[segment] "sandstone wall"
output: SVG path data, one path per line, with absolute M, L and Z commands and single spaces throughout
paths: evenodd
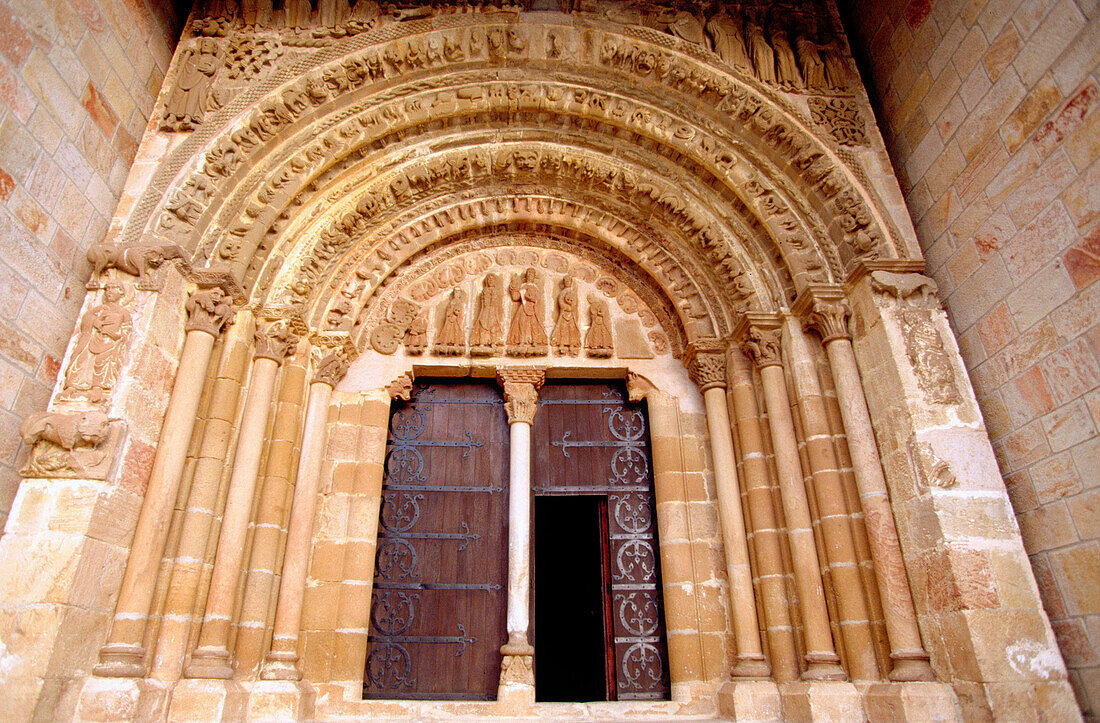
M 929 266 L 955 327 L 1045 603 L 1084 712 L 1100 714 L 1100 468 L 1100 282 L 1100 50 L 1100 11 L 1094 2 L 1063 0 L 894 0 L 890 2 L 845 3 L 852 45 L 863 50 L 865 81 L 877 99 L 876 110 Z
M 103 237 L 118 200 L 179 35 L 180 20 L 171 3 L 142 0 L 6 0 L 0 3 L 0 525 L 6 518 L 19 481 L 17 472 L 25 454 L 16 431 L 25 415 L 45 409 L 81 303 L 88 272 L 84 249 Z

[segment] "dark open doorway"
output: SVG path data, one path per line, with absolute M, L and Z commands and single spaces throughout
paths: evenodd
M 535 500 L 534 580 L 535 596 L 534 625 L 536 695 L 540 702 L 609 700 L 614 698 L 613 671 L 607 670 L 610 661 L 609 610 L 606 550 L 606 498 L 601 496 L 537 496 Z

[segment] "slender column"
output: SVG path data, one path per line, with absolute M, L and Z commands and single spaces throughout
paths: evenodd
M 310 388 L 301 455 L 293 498 L 275 617 L 271 650 L 267 653 L 260 677 L 265 680 L 300 680 L 301 673 L 297 666 L 299 656 L 297 651 L 304 590 L 307 577 L 316 504 L 321 475 L 329 404 L 332 390 L 348 369 L 348 364 L 338 352 L 330 352 L 320 363 Z
M 531 427 L 537 407 L 537 394 L 544 381 L 544 372 L 532 369 L 498 369 L 497 378 L 503 389 L 510 433 L 508 582 L 507 613 L 508 642 L 500 648 L 503 655 L 499 698 L 505 697 L 517 688 L 526 688 L 534 684 L 531 660 L 534 651 L 528 640 L 530 596 L 530 516 L 531 494 Z
M 762 652 L 744 519 L 726 399 L 726 377 L 724 345 L 713 350 L 704 351 L 693 349 L 690 370 L 694 381 L 702 389 L 712 452 L 721 526 L 733 614 L 734 637 L 737 648 L 736 662 L 731 672 L 734 677 L 764 678 L 770 674 L 770 668 Z
M 872 680 L 879 677 L 869 619 L 842 482 L 815 363 L 800 325 L 794 317 L 788 317 L 786 327 L 792 372 L 800 417 L 804 426 L 806 453 L 814 483 L 814 490 L 825 550 L 835 589 L 837 607 L 851 677 L 860 680 Z
M 875 569 L 877 585 L 882 602 L 893 667 L 889 677 L 896 681 L 931 681 L 935 679 L 921 639 L 880 459 L 847 324 L 848 305 L 841 299 L 818 299 L 813 303 L 810 322 L 821 333 L 830 365 L 846 435 Z
M 771 658 L 776 680 L 782 682 L 797 679 L 799 671 L 796 646 L 783 567 L 780 532 L 774 511 L 767 464 L 751 370 L 748 361 L 740 351 L 734 350 L 729 355 L 730 378 L 737 432 L 740 443 L 749 510 Z
M 263 441 L 274 391 L 278 367 L 297 343 L 298 339 L 285 324 L 279 323 L 256 331 L 253 370 L 242 419 L 228 492 L 198 646 L 185 673 L 186 677 L 205 678 L 232 678 L 233 670 L 228 646 L 239 575 L 243 560 L 248 527 L 263 450 Z
M 165 547 L 171 518 L 198 409 L 204 380 L 216 337 L 234 316 L 230 298 L 220 286 L 193 292 L 186 305 L 189 316 L 184 344 L 154 461 L 122 583 L 110 634 L 99 655 L 100 661 L 94 668 L 95 675 L 114 677 L 143 677 L 146 669 L 143 639 L 155 588 L 157 573 Z
M 832 641 L 827 608 L 820 576 L 808 503 L 798 456 L 798 451 L 780 353 L 781 321 L 772 317 L 743 322 L 739 330 L 745 337 L 744 348 L 757 365 L 762 383 L 780 486 L 780 493 L 786 519 L 795 585 L 798 596 L 806 646 L 804 680 L 843 680 L 845 676 Z
M 226 333 L 216 374 L 210 386 L 203 424 L 197 426 L 193 436 L 201 437 L 190 481 L 185 477 L 181 482 L 179 498 L 187 498 L 178 540 L 169 540 L 168 549 L 176 551 L 171 562 L 168 588 L 160 615 L 160 626 L 156 633 L 156 644 L 149 675 L 160 680 L 174 681 L 180 677 L 186 651 L 193 640 L 195 618 L 202 615 L 200 593 L 204 579 L 209 573 L 207 551 L 219 498 L 223 491 L 223 474 L 239 403 L 242 380 L 246 377 L 249 352 L 250 323 L 247 312 L 237 317 L 233 327 Z

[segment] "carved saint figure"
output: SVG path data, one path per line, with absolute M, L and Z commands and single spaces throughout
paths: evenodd
M 806 88 L 812 91 L 824 92 L 828 89 L 825 64 L 821 56 L 821 49 L 818 45 L 801 33 L 796 39 L 796 48 Z
M 581 347 L 581 341 L 577 318 L 578 314 L 578 304 L 577 291 L 572 277 L 567 275 L 562 280 L 562 287 L 557 296 L 557 314 L 554 328 L 551 334 L 550 341 L 558 355 L 576 356 L 579 352 Z
M 747 24 L 747 31 L 749 51 L 752 58 L 756 73 L 756 77 L 763 82 L 770 84 L 776 84 L 775 61 L 773 49 L 769 44 L 760 25 L 750 20 Z
M 176 84 L 167 103 L 164 127 L 169 130 L 192 130 L 202 122 L 207 102 L 210 86 L 218 65 L 218 43 L 210 38 L 201 38 L 196 48 L 185 50 L 179 65 L 180 69 Z
M 707 23 L 706 28 L 714 44 L 714 50 L 729 66 L 751 73 L 752 65 L 744 46 L 743 32 L 740 18 L 723 10 L 711 18 Z
M 780 86 L 788 90 L 794 90 L 802 87 L 802 79 L 794 53 L 785 33 L 778 28 L 772 31 L 772 46 L 776 60 L 777 76 Z
M 423 353 L 427 348 L 428 311 L 425 309 L 410 322 L 404 336 L 404 342 L 407 352 L 412 355 L 418 355 Z
M 104 288 L 104 302 L 88 311 L 81 323 L 80 332 L 66 376 L 65 388 L 60 397 L 64 400 L 80 398 L 96 403 L 106 401 L 114 387 L 126 355 L 132 330 L 132 319 L 130 313 L 119 303 L 123 296 L 123 286 L 113 281 Z
M 613 339 L 610 326 L 610 317 L 607 302 L 596 295 L 588 295 L 588 301 L 590 322 L 585 339 L 585 346 L 588 356 L 600 358 L 610 357 L 613 352 Z
M 443 309 L 439 332 L 435 340 L 434 351 L 441 355 L 462 355 L 465 351 L 465 312 L 467 303 L 467 295 L 465 291 L 459 288 L 454 288 Z
M 509 294 L 514 304 L 514 311 L 507 339 L 507 351 L 511 356 L 533 356 L 546 354 L 548 350 L 548 343 L 543 320 L 543 292 L 542 285 L 534 268 L 529 267 L 519 276 L 513 277 L 509 287 Z
M 490 273 L 484 278 L 482 290 L 479 296 L 479 305 L 470 340 L 471 354 L 477 356 L 490 356 L 500 351 L 503 326 L 503 290 L 500 276 Z

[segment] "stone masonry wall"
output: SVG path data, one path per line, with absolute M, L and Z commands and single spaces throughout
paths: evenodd
M 1085 0 L 892 0 L 888 2 L 843 3 L 853 45 L 862 51 L 867 83 L 927 261 L 956 330 L 1043 597 L 1083 711 L 1094 720 L 1100 711 L 1100 394 L 1100 58 L 1100 6 Z
M 5 521 L 19 482 L 17 471 L 25 455 L 17 430 L 27 414 L 45 409 L 81 303 L 89 270 L 84 253 L 88 245 L 104 238 L 177 41 L 181 22 L 171 3 L 152 0 L 0 0 L 0 526 Z

